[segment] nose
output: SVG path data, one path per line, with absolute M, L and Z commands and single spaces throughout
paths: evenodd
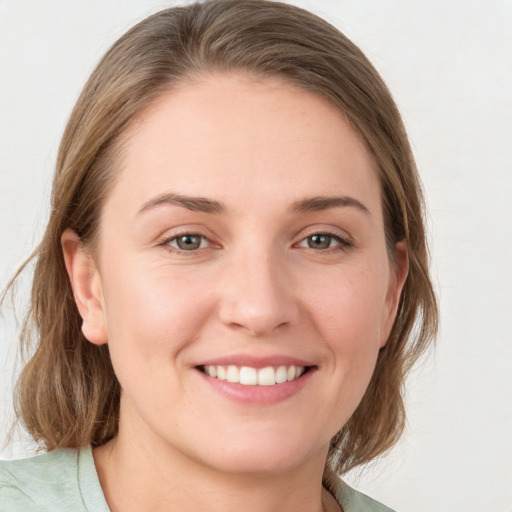
M 219 314 L 221 321 L 230 328 L 242 330 L 253 337 L 269 336 L 296 323 L 299 317 L 299 304 L 294 292 L 293 282 L 286 268 L 286 264 L 270 253 L 257 254 L 251 253 L 240 254 L 232 258 L 223 275 L 222 283 L 220 283 L 221 295 Z

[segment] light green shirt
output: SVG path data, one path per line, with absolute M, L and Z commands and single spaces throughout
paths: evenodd
M 56 450 L 43 455 L 16 461 L 0 461 L 0 512 L 110 512 L 102 491 L 94 463 L 91 447 L 77 451 L 64 449 Z M 326 485 L 337 499 L 345 512 L 393 512 L 392 510 L 353 489 L 333 475 L 326 475 Z

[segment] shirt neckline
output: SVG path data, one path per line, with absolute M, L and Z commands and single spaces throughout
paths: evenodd
M 81 449 L 78 454 L 78 483 L 80 495 L 83 503 L 86 510 L 92 512 L 111 512 L 106 501 L 99 479 L 94 460 L 91 445 Z

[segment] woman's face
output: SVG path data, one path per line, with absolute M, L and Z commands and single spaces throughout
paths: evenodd
M 255 80 L 241 75 L 209 76 L 165 94 L 130 126 L 120 164 L 120 174 L 102 212 L 98 253 L 89 282 L 89 294 L 81 308 L 86 336 L 95 344 L 108 342 L 114 368 L 122 388 L 120 437 L 132 437 L 155 453 L 174 453 L 216 469 L 231 472 L 280 472 L 326 455 L 331 438 L 349 418 L 360 401 L 372 375 L 379 349 L 385 344 L 392 325 L 406 267 L 403 247 L 397 246 L 396 267 L 390 264 L 385 241 L 379 184 L 374 163 L 341 112 L 320 97 L 274 79 Z

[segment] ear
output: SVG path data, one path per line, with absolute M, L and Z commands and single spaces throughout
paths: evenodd
M 97 346 L 107 343 L 104 305 L 101 278 L 91 254 L 82 245 L 78 236 L 72 229 L 66 229 L 61 237 L 61 245 L 68 275 L 76 304 L 83 321 L 82 326 L 82 331 L 86 339 Z
M 402 290 L 408 274 L 409 266 L 409 261 L 407 249 L 405 241 L 401 241 L 396 244 L 395 248 L 394 259 L 391 263 L 391 268 L 390 277 L 381 327 L 381 333 L 380 348 L 384 347 L 389 337 L 395 320 Z

